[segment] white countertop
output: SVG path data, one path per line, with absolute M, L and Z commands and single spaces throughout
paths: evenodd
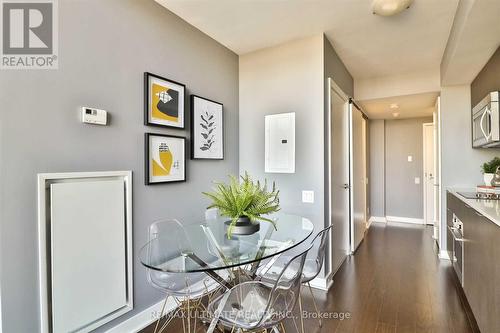
M 453 194 L 459 199 L 475 210 L 479 213 L 493 222 L 500 227 L 500 200 L 495 200 L 473 199 L 468 199 L 457 193 L 458 192 L 475 192 L 475 189 L 461 189 L 449 188 L 448 191 Z

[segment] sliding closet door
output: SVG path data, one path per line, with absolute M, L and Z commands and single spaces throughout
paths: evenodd
M 354 252 L 362 241 L 366 230 L 366 121 L 362 113 L 355 105 L 351 103 L 351 161 L 352 161 L 351 170 L 351 251 Z

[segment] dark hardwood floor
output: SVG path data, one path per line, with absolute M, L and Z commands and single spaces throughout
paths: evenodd
M 389 332 L 432 332 L 441 333 L 448 332 L 463 333 L 476 331 L 474 324 L 469 322 L 466 309 L 461 300 L 461 296 L 449 262 L 439 260 L 436 255 L 436 248 L 431 237 L 432 228 L 417 225 L 395 224 L 372 224 L 364 240 L 354 256 L 350 257 L 336 274 L 333 286 L 327 294 L 320 291 L 314 291 L 320 310 L 329 314 L 332 319 L 325 319 L 321 329 L 316 319 L 306 319 L 306 333 L 333 332 L 364 332 L 368 333 Z M 309 292 L 305 287 L 303 293 L 305 310 L 314 312 Z M 170 325 L 164 332 L 183 332 L 179 321 Z M 286 325 L 288 332 L 296 332 L 293 325 L 289 319 Z M 335 313 L 349 314 L 349 318 L 335 319 Z M 145 329 L 141 333 L 153 333 L 154 324 Z M 201 327 L 198 331 L 204 332 L 207 327 Z

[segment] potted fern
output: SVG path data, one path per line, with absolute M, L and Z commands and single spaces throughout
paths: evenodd
M 218 208 L 221 215 L 229 218 L 225 223 L 227 227 L 227 237 L 231 238 L 231 234 L 244 235 L 252 234 L 260 230 L 260 221 L 270 222 L 276 228 L 274 221 L 264 216 L 279 211 L 279 190 L 277 190 L 274 183 L 270 192 L 267 187 L 267 179 L 262 186 L 259 181 L 254 182 L 246 172 L 238 183 L 238 177 L 230 176 L 230 184 L 220 183 L 216 183 L 216 187 L 213 192 L 203 192 L 203 194 L 210 198 L 212 202 L 208 208 Z

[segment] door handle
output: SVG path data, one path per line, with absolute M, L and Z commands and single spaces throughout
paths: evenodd
M 455 227 L 448 226 L 448 228 L 451 233 L 454 240 L 455 241 L 459 242 L 463 242 L 465 241 L 463 237 L 457 237 L 455 233 L 456 229 L 457 230 L 459 229 Z
M 491 115 L 491 111 L 486 107 L 486 108 L 481 117 L 480 122 L 480 128 L 486 141 L 489 141 L 490 138 L 492 133 L 491 132 L 491 131 L 487 134 L 483 126 L 484 121 L 485 117 L 487 114 Z
M 350 187 L 350 185 L 348 184 L 344 184 L 341 186 L 345 189 L 349 189 Z

